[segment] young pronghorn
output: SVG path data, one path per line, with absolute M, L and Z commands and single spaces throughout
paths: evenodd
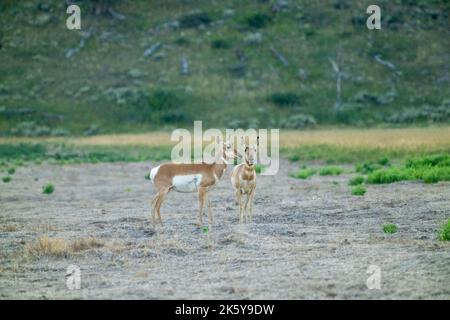
M 253 201 L 256 185 L 256 172 L 254 167 L 257 157 L 257 147 L 259 144 L 259 137 L 258 137 L 256 146 L 245 145 L 243 138 L 242 140 L 244 155 L 244 162 L 236 166 L 233 170 L 231 176 L 231 182 L 234 189 L 239 206 L 239 220 L 241 224 L 243 222 L 244 214 L 246 220 L 251 222 L 253 217 Z M 243 201 L 244 194 L 246 197 L 244 205 Z
M 206 201 L 209 208 L 208 213 L 210 227 L 213 222 L 213 218 L 211 208 L 211 204 L 208 196 L 208 192 L 220 179 L 223 175 L 228 165 L 226 158 L 235 159 L 235 153 L 230 142 L 225 143 L 219 143 L 221 149 L 215 162 L 211 164 L 204 163 L 198 164 L 184 164 L 164 163 L 152 169 L 150 174 L 151 182 L 155 185 L 157 192 L 152 202 L 152 219 L 154 224 L 157 217 L 162 226 L 162 221 L 160 211 L 161 206 L 167 193 L 172 189 L 179 192 L 198 192 L 199 204 L 198 222 L 199 227 L 203 225 L 203 208 Z

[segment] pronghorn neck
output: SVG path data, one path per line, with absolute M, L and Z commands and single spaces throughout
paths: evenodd
M 212 166 L 214 173 L 217 177 L 219 180 L 222 177 L 226 169 L 228 164 L 225 162 L 223 163 L 214 163 Z
M 244 161 L 244 165 L 246 170 L 248 171 L 250 170 L 254 170 L 254 164 L 250 165 L 247 161 Z

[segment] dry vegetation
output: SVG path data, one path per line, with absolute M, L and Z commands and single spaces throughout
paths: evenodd
M 304 145 L 316 145 L 325 144 L 353 148 L 372 148 L 412 150 L 425 148 L 431 150 L 443 147 L 450 147 L 450 127 L 434 127 L 430 128 L 416 128 L 394 129 L 347 129 L 325 130 L 297 131 L 283 131 L 280 136 L 281 144 L 282 147 L 298 147 Z
M 293 148 L 305 145 L 321 145 L 326 144 L 340 147 L 359 148 L 372 148 L 413 150 L 423 148 L 431 150 L 439 148 L 450 148 L 450 126 L 444 127 L 411 128 L 387 129 L 329 129 L 307 130 L 302 131 L 284 130 L 280 131 L 280 146 L 286 148 Z M 94 146 L 96 145 L 107 146 L 115 145 L 120 146 L 166 146 L 175 144 L 170 139 L 170 132 L 150 132 L 152 133 L 134 134 L 123 134 L 101 135 L 86 137 L 58 138 L 36 138 L 0 137 L 0 144 L 31 143 L 64 143 L 68 144 Z
M 35 241 L 26 245 L 24 251 L 27 256 L 39 257 L 46 256 L 54 256 L 58 257 L 65 256 L 79 252 L 87 250 L 104 246 L 104 242 L 98 239 L 94 238 L 87 238 L 77 239 L 73 241 L 68 241 L 63 238 L 51 238 L 47 236 L 42 236 Z
M 19 230 L 18 226 L 14 224 L 6 224 L 8 225 L 4 225 L 0 226 L 0 231 L 3 232 L 15 232 Z

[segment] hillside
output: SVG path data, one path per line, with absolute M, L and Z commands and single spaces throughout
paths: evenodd
M 382 126 L 415 125 L 449 122 L 450 96 L 450 3 L 444 0 L 410 0 L 378 1 L 382 11 L 382 30 L 367 30 L 366 25 L 366 8 L 372 2 L 335 0 L 317 1 L 188 1 L 130 1 L 73 1 L 81 7 L 83 29 L 76 31 L 66 29 L 66 3 L 57 0 L 20 1 L 5 0 L 0 3 L 0 134 L 28 136 L 136 132 L 192 125 L 194 119 L 204 120 L 204 126 L 302 128 L 318 125 Z M 341 103 L 336 108 L 336 75 L 331 62 L 338 64 L 342 83 Z

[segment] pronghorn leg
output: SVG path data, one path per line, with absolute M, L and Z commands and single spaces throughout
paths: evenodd
M 163 224 L 161 216 L 160 209 L 160 208 L 164 200 L 167 193 L 169 192 L 170 188 L 163 188 L 165 189 L 160 189 L 157 196 L 158 196 L 158 199 L 156 200 L 155 207 L 157 216 L 159 221 L 162 226 Z
M 211 207 L 211 203 L 210 199 L 209 194 L 207 196 L 208 210 L 209 226 L 210 231 L 212 229 L 213 219 L 212 211 Z
M 199 210 L 198 219 L 197 223 L 199 227 L 203 226 L 203 222 L 202 218 L 203 214 L 203 209 L 205 201 L 207 197 L 207 189 L 204 187 L 200 187 L 198 192 L 199 200 Z
M 159 197 L 159 193 L 157 193 L 154 197 L 151 203 L 152 210 L 151 213 L 152 224 L 155 225 L 156 223 L 156 203 Z
M 240 223 L 243 223 L 243 219 L 242 196 L 239 188 L 238 190 L 237 188 L 236 192 L 236 196 L 239 206 L 239 219 Z
M 248 207 L 249 202 L 251 195 L 250 193 L 247 193 L 245 201 L 244 212 L 245 217 L 245 221 L 246 223 L 249 222 Z
M 250 194 L 250 222 L 253 222 L 253 205 L 254 199 L 255 189 L 253 189 Z

